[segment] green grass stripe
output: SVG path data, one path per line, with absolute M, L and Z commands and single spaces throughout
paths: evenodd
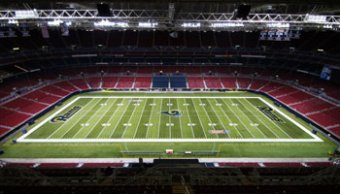
M 195 138 L 207 138 L 204 132 L 204 129 L 201 123 L 197 112 L 196 111 L 193 100 L 187 97 L 185 102 L 190 105 L 187 107 L 189 111 L 188 113 L 191 121 L 196 124 L 193 128 Z
M 101 99 L 99 102 L 95 103 L 95 104 L 87 113 L 83 115 L 80 121 L 74 123 L 77 123 L 67 131 L 62 137 L 63 138 L 71 138 L 77 133 L 81 130 L 85 130 L 86 127 L 81 127 L 80 125 L 83 123 L 88 123 L 89 120 L 92 116 L 97 114 L 97 112 L 100 112 L 101 108 L 100 110 L 99 105 L 102 103 L 104 103 L 108 100 L 106 99 Z
M 117 126 L 114 130 L 113 135 L 112 133 L 111 138 L 121 138 L 125 130 L 127 130 L 128 127 L 124 126 L 124 124 L 129 122 L 130 118 L 132 115 L 136 107 L 136 106 L 132 105 L 134 104 L 134 102 L 130 102 L 125 112 L 122 117 Z M 132 98 L 131 101 L 136 100 L 137 100 L 136 98 Z
M 149 128 L 149 126 L 144 125 L 148 123 L 151 117 L 152 113 L 152 106 L 149 105 L 153 103 L 154 103 L 154 99 L 150 98 L 146 100 L 146 105 L 142 114 L 142 119 L 141 117 L 140 123 L 137 128 L 136 130 L 137 130 L 135 137 L 136 138 L 146 138 L 147 133 Z
M 235 128 L 241 135 L 242 133 L 243 138 L 253 138 L 253 137 L 250 133 L 246 128 L 247 127 L 243 125 L 242 120 L 239 119 L 237 115 L 233 109 L 235 108 L 231 106 L 231 103 L 229 107 L 229 105 L 227 101 L 226 103 L 223 99 L 216 99 L 217 102 L 223 105 L 223 110 L 225 113 L 230 119 L 233 123 L 237 123 L 239 125 L 235 126 Z
M 141 124 L 140 122 L 142 117 L 145 112 L 145 108 L 150 106 L 147 106 L 147 99 L 140 99 L 138 107 L 137 105 L 128 122 L 129 123 L 131 123 L 131 127 L 127 127 L 122 136 L 122 138 L 134 138 L 136 134 L 137 130 L 137 129 Z
M 153 101 L 155 105 L 152 109 L 152 112 L 149 120 L 150 121 L 148 122 L 153 124 L 153 126 L 149 127 L 146 136 L 148 138 L 158 138 L 159 136 L 160 131 L 159 130 L 161 122 L 162 103 L 163 99 L 154 99 L 154 101 Z
M 203 106 L 203 109 L 205 109 L 208 117 L 209 117 L 211 122 L 216 124 L 216 127 L 215 125 L 214 129 L 219 130 L 228 130 L 228 128 L 226 128 L 216 114 L 215 110 L 214 112 L 215 107 L 213 107 L 211 103 L 210 104 L 211 99 L 206 99 L 202 98 L 201 101 L 201 102 L 205 104 L 205 106 Z M 220 138 L 227 138 L 229 137 L 228 134 L 218 134 L 216 135 Z
M 180 121 L 181 117 L 171 116 L 170 117 L 170 122 L 174 124 L 173 128 L 172 126 L 171 129 L 171 138 L 180 138 L 182 137 L 181 130 L 181 126 Z M 179 109 L 177 99 L 170 99 L 170 103 L 172 104 L 171 109 L 172 110 L 177 110 L 181 112 Z
M 121 103 L 123 99 L 119 98 L 120 99 L 115 99 L 115 101 L 111 103 L 110 103 L 109 107 L 109 111 L 105 114 L 107 115 L 103 115 L 92 131 L 88 134 L 86 138 L 97 138 L 102 131 L 103 131 L 105 127 L 102 126 L 103 123 L 109 123 L 109 121 L 113 113 L 115 108 L 117 108 L 117 104 Z
M 180 120 L 181 128 L 183 136 L 183 138 L 193 138 L 194 136 L 193 128 L 190 126 L 188 126 L 189 122 L 190 124 L 191 122 L 188 112 L 187 106 L 182 105 L 185 104 L 185 99 L 179 98 L 178 101 L 177 106 L 178 104 L 178 109 L 180 110 L 182 115 L 181 116 Z
M 162 112 L 166 112 L 169 111 L 169 107 L 166 105 L 169 103 L 169 99 L 163 99 L 161 107 L 161 112 L 158 114 L 161 114 L 160 124 L 159 131 L 159 138 L 170 138 L 170 127 L 165 125 L 167 124 L 165 123 L 170 123 L 170 119 L 168 115 L 167 115 Z

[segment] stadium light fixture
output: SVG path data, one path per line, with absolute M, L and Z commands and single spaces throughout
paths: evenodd
M 274 28 L 289 28 L 290 26 L 290 24 L 288 23 L 282 23 L 278 22 L 280 23 L 270 23 L 266 24 L 267 27 Z
M 54 20 L 52 21 L 48 21 L 47 24 L 49 26 L 55 26 L 53 27 L 59 26 L 63 23 L 65 22 L 61 20 Z M 70 26 L 73 24 L 69 21 L 64 23 L 67 25 L 65 26 Z
M 102 20 L 98 22 L 94 22 L 94 26 L 97 27 L 129 27 L 128 23 L 124 22 L 114 22 L 107 20 Z
M 38 14 L 36 9 L 32 9 L 34 10 L 19 10 L 15 11 L 15 14 L 16 18 L 25 19 L 35 18 L 38 17 Z
M 183 23 L 181 26 L 185 28 L 197 28 L 201 27 L 201 24 L 200 23 L 196 23 L 190 22 L 188 23 Z
M 305 18 L 305 21 L 308 22 L 322 23 L 327 21 L 327 16 L 323 15 L 311 15 L 307 14 Z
M 138 27 L 145 28 L 153 28 L 157 26 L 159 24 L 156 22 L 139 22 L 138 25 Z
M 244 27 L 244 24 L 240 22 L 234 23 L 236 22 L 231 22 L 233 23 L 213 23 L 212 22 L 211 27 L 216 28 L 232 27 Z

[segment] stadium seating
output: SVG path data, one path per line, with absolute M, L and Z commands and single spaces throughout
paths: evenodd
M 118 80 L 118 85 L 117 83 L 116 88 L 133 88 L 135 78 L 133 77 L 120 77 Z
M 151 79 L 151 77 L 136 77 L 134 88 L 139 88 L 143 89 L 152 87 L 151 86 L 152 77 Z
M 220 78 L 212 77 L 204 77 L 205 85 L 206 83 L 207 88 L 216 89 L 221 89 L 223 88 L 221 84 L 221 80 Z
M 103 77 L 103 82 L 102 80 L 103 84 L 102 82 L 102 88 L 107 89 L 111 89 L 115 87 L 117 83 L 118 79 L 117 77 Z
M 168 75 L 164 74 L 166 75 L 154 75 L 152 81 L 152 87 L 155 88 L 168 88 L 169 86 L 169 79 Z
M 236 85 L 236 79 L 234 78 L 225 77 L 221 77 L 221 81 L 223 86 L 225 87 L 223 88 L 229 89 L 233 89 L 237 88 Z
M 174 75 L 170 75 L 170 87 L 173 88 L 186 88 L 187 86 L 187 85 L 186 82 L 187 84 L 186 78 L 185 76 L 180 74 L 181 75 L 172 74 Z
M 189 75 L 188 80 L 188 84 L 189 88 L 197 89 L 198 88 L 205 88 L 204 84 L 203 79 L 202 77 L 190 77 Z

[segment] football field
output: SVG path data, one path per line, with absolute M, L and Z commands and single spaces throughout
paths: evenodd
M 328 153 L 335 149 L 336 145 L 320 133 L 312 133 L 313 129 L 308 123 L 282 107 L 276 105 L 271 99 L 262 95 L 244 91 L 222 92 L 132 92 L 97 91 L 78 94 L 67 99 L 34 120 L 34 123 L 21 129 L 9 139 L 1 144 L 1 148 L 5 152 L 0 158 L 100 158 L 153 157 L 292 157 L 328 157 Z M 174 149 L 174 155 L 165 154 L 165 149 Z
M 143 96 L 80 96 L 65 105 L 59 110 L 44 120 L 19 139 L 18 142 L 233 142 L 305 142 L 322 141 L 303 126 L 288 116 L 277 108 L 260 97 L 248 96 L 167 96 L 159 95 L 151 97 Z

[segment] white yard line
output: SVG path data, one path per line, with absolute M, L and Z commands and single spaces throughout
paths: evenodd
M 135 138 L 140 124 L 141 120 L 143 116 L 143 113 L 146 107 L 147 105 L 148 107 L 147 101 L 146 99 L 145 104 L 143 108 L 142 113 L 141 112 L 140 116 L 137 126 L 135 128 L 135 132 L 133 138 Z M 151 107 L 151 108 L 150 115 L 151 113 L 153 107 Z
M 203 125 L 201 120 L 199 116 L 198 118 L 201 125 L 201 127 L 205 136 L 206 139 L 207 137 L 207 136 L 205 132 L 204 125 Z M 195 110 L 195 111 L 197 115 L 197 111 L 193 101 L 192 102 L 193 107 Z
M 138 128 L 139 122 L 138 125 L 134 127 L 132 126 L 127 126 L 123 127 L 125 128 L 121 136 L 121 138 L 123 138 L 125 134 L 129 127 L 130 128 L 135 128 L 136 132 L 137 130 L 137 126 Z M 131 123 L 131 120 L 134 115 L 135 112 L 138 108 L 138 106 L 135 106 L 133 111 L 130 116 L 127 123 Z M 140 117 L 141 119 L 142 115 L 142 113 Z M 145 103 L 146 105 L 146 102 Z
M 185 106 L 188 113 L 188 118 L 191 124 L 192 123 L 193 123 L 189 114 L 189 111 L 188 106 Z M 195 137 L 193 126 L 189 126 L 191 127 L 192 135 L 192 137 L 196 138 Z M 184 102 L 186 103 L 185 99 Z M 202 126 L 201 125 L 201 127 L 202 127 Z
M 150 114 L 148 120 L 148 122 L 149 124 L 152 119 L 152 116 L 155 110 L 156 110 L 156 106 L 157 105 L 151 107 L 151 109 Z M 151 126 L 147 126 L 147 131 L 145 135 L 145 138 L 149 137 L 148 136 L 149 130 L 150 132 L 150 127 L 153 127 Z M 156 104 L 154 100 L 152 103 Z
M 296 125 L 319 142 L 323 142 L 323 140 L 318 137 L 318 136 L 314 134 L 310 131 L 307 129 L 302 125 L 285 114 L 280 110 L 276 107 L 269 103 L 265 100 L 260 97 L 256 97 L 259 99 L 274 110 L 281 114 L 283 116 L 290 121 Z
M 176 98 L 174 99 L 183 98 L 201 99 L 200 98 L 214 99 L 223 98 L 221 99 L 228 98 L 234 98 L 238 99 L 243 98 L 251 98 L 255 99 L 260 97 L 254 97 L 248 96 L 250 97 L 245 97 L 227 96 L 192 96 L 81 96 L 77 98 L 81 98 L 116 98 L 138 98 L 143 99 L 152 98 L 161 99 Z
M 160 127 L 161 129 L 161 120 L 162 112 L 161 114 L 162 110 L 162 107 L 163 99 L 161 99 L 160 106 L 159 118 L 158 133 L 158 138 L 160 138 L 160 129 L 161 131 Z
M 7 163 L 138 163 L 140 158 L 2 158 L 1 160 Z M 222 163 L 226 162 L 228 163 L 239 162 L 244 163 L 251 162 L 260 162 L 264 163 L 269 162 L 280 162 L 278 163 L 287 162 L 301 163 L 304 162 L 306 163 L 311 162 L 329 162 L 327 157 L 323 158 L 253 158 L 241 157 L 239 158 L 198 158 L 200 163 L 213 163 L 218 162 Z M 143 158 L 143 163 L 153 163 L 155 159 L 160 159 L 158 158 Z

